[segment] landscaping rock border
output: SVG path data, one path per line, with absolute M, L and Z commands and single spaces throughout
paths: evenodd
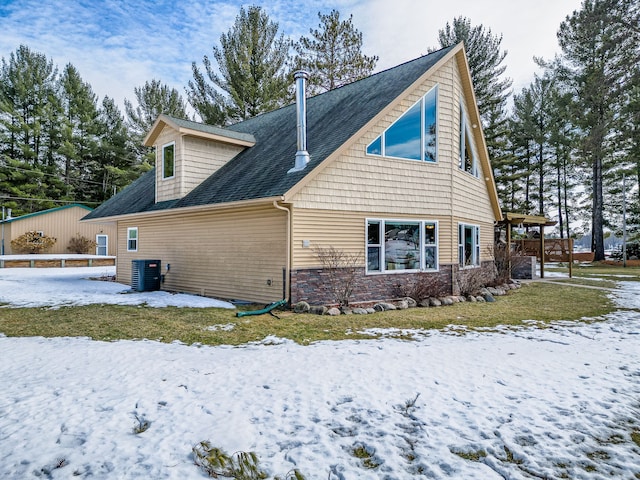
M 360 315 L 372 314 L 378 312 L 394 310 L 402 310 L 412 308 L 429 308 L 447 306 L 463 302 L 473 302 L 477 303 L 486 302 L 490 303 L 496 301 L 495 297 L 506 295 L 509 291 L 519 289 L 522 285 L 517 281 L 510 282 L 497 286 L 483 288 L 474 295 L 452 295 L 440 297 L 431 297 L 423 299 L 418 302 L 414 299 L 410 297 L 406 297 L 383 302 L 371 302 L 372 306 L 359 305 L 351 307 L 341 307 L 313 306 L 303 301 L 299 302 L 292 306 L 292 310 L 296 313 L 309 313 L 319 315 L 329 315 L 334 316 L 355 314 Z

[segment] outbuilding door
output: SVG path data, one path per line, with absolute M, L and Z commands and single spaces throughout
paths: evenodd
M 96 255 L 100 255 L 104 256 L 108 255 L 108 236 L 106 235 L 96 235 Z

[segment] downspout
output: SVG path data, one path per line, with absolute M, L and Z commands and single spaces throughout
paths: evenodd
M 277 200 L 273 200 L 273 205 L 276 209 L 284 211 L 287 213 L 286 252 L 285 280 L 285 284 L 283 286 L 283 299 L 291 299 L 291 269 L 293 253 L 292 248 L 291 233 L 292 229 L 291 225 L 292 217 L 290 208 L 279 205 Z

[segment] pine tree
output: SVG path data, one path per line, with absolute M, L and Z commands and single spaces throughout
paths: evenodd
M 503 205 L 509 206 L 509 210 L 516 211 L 527 214 L 533 214 L 535 211 L 532 200 L 532 193 L 534 185 L 535 155 L 535 150 L 531 128 L 531 119 L 534 115 L 535 105 L 525 89 L 521 93 L 514 95 L 514 104 L 513 111 L 510 121 L 510 149 L 512 153 L 512 161 L 501 166 L 496 174 L 498 189 L 507 181 L 512 183 L 510 191 L 511 196 L 508 200 L 502 199 Z M 508 172 L 507 176 L 503 172 Z
M 100 143 L 99 152 L 99 165 L 95 180 L 100 183 L 100 189 L 96 193 L 96 200 L 101 201 L 105 200 L 137 178 L 143 172 L 152 167 L 147 163 L 138 163 L 136 157 L 136 147 L 133 143 L 121 112 L 112 98 L 104 97 L 98 118 Z
M 444 29 L 439 30 L 438 40 L 441 48 L 448 47 L 463 42 L 467 56 L 478 107 L 480 114 L 489 153 L 492 159 L 501 157 L 505 155 L 507 128 L 507 116 L 506 107 L 512 83 L 511 79 L 503 77 L 506 67 L 503 63 L 507 55 L 506 51 L 501 50 L 502 35 L 498 36 L 491 33 L 491 29 L 487 29 L 482 25 L 472 27 L 470 19 L 461 16 L 454 19 L 452 24 L 447 23 Z M 428 49 L 432 51 L 437 49 Z
M 590 191 L 592 200 L 591 212 L 592 246 L 596 260 L 604 260 L 604 222 L 606 177 L 617 170 L 619 163 L 619 148 L 616 124 L 621 101 L 626 98 L 626 93 L 632 82 L 634 67 L 639 62 L 638 31 L 637 26 L 639 22 L 637 0 L 584 0 L 581 10 L 575 11 L 560 26 L 558 37 L 562 53 L 561 61 L 565 72 L 565 80 L 575 93 L 574 110 L 574 122 L 580 133 L 580 154 L 591 171 Z
M 11 53 L 8 60 L 3 59 L 0 74 L 0 167 L 0 193 L 12 199 L 4 204 L 19 214 L 54 206 L 51 202 L 39 202 L 59 193 L 50 191 L 48 179 L 55 178 L 58 172 L 56 163 L 61 139 L 59 129 L 61 110 L 58 94 L 58 73 L 52 61 L 43 54 L 35 52 L 22 44 L 15 52 Z
M 177 118 L 188 119 L 185 102 L 179 92 L 158 80 L 153 80 L 145 82 L 144 86 L 133 88 L 137 103 L 136 107 L 127 98 L 124 102 L 128 125 L 133 136 L 143 139 L 149 131 L 157 118 L 161 114 L 166 114 Z
M 78 71 L 72 64 L 68 64 L 65 68 L 60 79 L 62 104 L 64 117 L 60 152 L 64 159 L 64 176 L 66 184 L 71 187 L 68 193 L 75 201 L 91 201 L 94 192 L 95 174 L 98 164 L 97 160 L 99 143 L 98 132 L 98 120 L 97 97 L 89 84 L 83 81 Z
M 262 113 L 270 111 L 288 102 L 290 98 L 288 90 L 289 84 L 287 68 L 290 44 L 283 34 L 278 35 L 278 24 L 270 20 L 267 14 L 259 6 L 252 6 L 247 9 L 241 8 L 232 28 L 220 37 L 220 47 L 214 46 L 213 53 L 220 75 L 216 73 L 208 57 L 204 57 L 203 61 L 206 73 L 213 86 L 207 85 L 197 66 L 193 63 L 194 82 L 189 83 L 188 93 L 191 104 L 205 121 L 216 118 L 219 109 L 224 112 L 224 122 L 234 122 L 247 119 Z M 220 95 L 225 95 L 224 102 L 220 102 Z M 208 101 L 217 102 L 207 106 Z
M 165 114 L 182 119 L 188 119 L 185 102 L 178 91 L 155 79 L 145 82 L 144 86 L 134 88 L 134 92 L 137 102 L 137 106 L 133 105 L 131 101 L 125 99 L 124 103 L 128 126 L 130 130 L 130 134 L 137 150 L 138 163 L 148 162 L 153 163 L 154 159 L 152 149 L 143 146 L 142 142 L 160 114 Z
M 224 126 L 227 119 L 227 111 L 228 107 L 226 98 L 211 85 L 205 78 L 198 68 L 195 62 L 192 62 L 192 66 L 193 80 L 190 80 L 186 89 L 188 101 L 200 117 L 205 124 Z M 206 72 L 213 72 L 209 59 L 206 55 L 203 60 Z
M 318 13 L 320 23 L 317 29 L 309 29 L 310 37 L 301 37 L 294 47 L 297 54 L 295 61 L 296 68 L 305 70 L 310 73 L 309 86 L 309 93 L 315 94 L 334 89 L 344 85 L 368 76 L 372 73 L 378 60 L 377 56 L 367 56 L 362 53 L 362 34 L 353 26 L 353 14 L 347 20 L 342 20 L 338 11 L 334 9 L 328 14 Z
M 563 84 L 555 77 L 554 83 L 550 92 L 549 113 L 549 134 L 548 139 L 550 153 L 552 157 L 551 164 L 554 170 L 555 178 L 556 203 L 559 233 L 561 238 L 568 238 L 572 236 L 570 226 L 575 217 L 574 212 L 575 199 L 579 196 L 575 190 L 579 182 L 579 177 L 573 154 L 576 142 L 576 133 L 570 118 L 571 93 L 565 90 Z M 549 71 L 549 75 L 553 75 L 553 71 Z

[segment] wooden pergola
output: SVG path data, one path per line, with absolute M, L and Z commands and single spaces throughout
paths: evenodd
M 545 251 L 544 246 L 545 245 L 544 230 L 544 226 L 554 226 L 558 222 L 548 219 L 543 216 L 530 215 L 510 212 L 505 212 L 503 215 L 503 220 L 498 223 L 506 225 L 506 242 L 509 247 L 511 244 L 511 230 L 514 225 L 519 226 L 536 226 L 540 228 L 540 277 L 544 278 Z M 571 277 L 571 270 L 572 260 L 569 263 L 569 273 Z

